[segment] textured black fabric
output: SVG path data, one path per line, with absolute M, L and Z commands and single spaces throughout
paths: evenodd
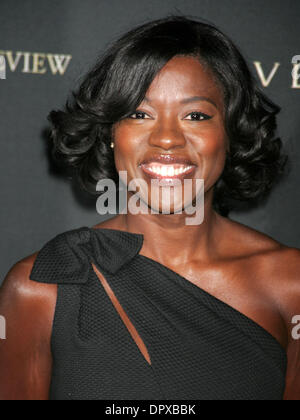
M 167 267 L 139 253 L 143 243 L 143 235 L 109 229 L 96 229 L 83 227 L 59 235 L 47 243 L 39 252 L 30 276 L 35 281 L 58 284 L 58 293 L 51 342 L 53 358 L 53 369 L 50 394 L 51 400 L 131 400 L 165 400 L 283 400 L 287 360 L 285 351 L 272 335 L 249 318 L 197 286 Z M 151 367 L 144 358 L 113 305 L 92 267 L 92 261 L 104 276 L 147 347 L 152 362 Z

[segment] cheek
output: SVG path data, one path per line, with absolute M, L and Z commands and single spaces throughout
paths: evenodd
M 224 156 L 225 159 L 226 151 L 226 138 L 225 134 L 223 130 L 214 130 L 212 131 L 201 134 L 198 138 L 193 138 L 193 142 L 195 150 L 198 155 L 203 158 L 214 158 Z
M 114 132 L 114 141 L 115 145 L 114 150 L 115 160 L 116 166 L 120 165 L 125 159 L 125 157 L 130 155 L 133 146 L 132 145 L 131 137 L 128 129 L 125 128 L 121 125 L 115 129 Z
M 139 144 L 139 140 L 135 134 L 127 127 L 120 125 L 114 129 L 114 134 L 113 138 L 115 143 L 114 152 L 115 165 L 118 172 L 121 171 L 127 171 L 130 178 L 132 176 L 131 172 L 134 171 L 134 168 L 136 160 L 136 154 L 139 149 L 138 144 Z
M 195 138 L 193 139 L 194 151 L 198 156 L 199 164 L 199 170 L 198 174 L 200 178 L 205 178 L 206 188 L 214 184 L 220 176 L 223 171 L 226 159 L 226 145 L 227 145 L 225 132 L 221 129 L 203 132 L 197 139 Z

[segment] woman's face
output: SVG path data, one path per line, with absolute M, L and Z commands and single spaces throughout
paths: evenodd
M 134 185 L 139 185 L 138 194 L 143 204 L 160 212 L 169 202 L 171 213 L 180 211 L 193 202 L 199 191 L 199 186 L 195 179 L 204 180 L 204 192 L 209 191 L 219 178 L 223 170 L 226 156 L 227 142 L 224 125 L 224 108 L 222 91 L 212 75 L 196 58 L 177 56 L 172 59 L 163 67 L 150 86 L 143 101 L 131 116 L 116 123 L 113 130 L 115 166 L 118 172 L 126 170 L 127 182 L 122 175 L 121 179 L 128 184 L 131 180 L 141 179 L 145 182 Z M 190 179 L 193 187 L 191 195 L 184 193 L 184 179 Z M 164 182 L 169 188 L 154 184 L 159 181 Z

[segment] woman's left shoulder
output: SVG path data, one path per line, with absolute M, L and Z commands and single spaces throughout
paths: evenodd
M 244 269 L 248 271 L 252 280 L 256 283 L 263 294 L 271 298 L 282 313 L 286 319 L 290 320 L 290 317 L 296 314 L 300 316 L 300 249 L 288 246 L 268 235 L 252 228 L 234 221 L 230 220 L 229 223 L 232 233 L 231 237 L 240 244 L 238 252 L 245 258 L 241 259 Z
M 300 262 L 300 249 L 288 246 L 282 243 L 273 237 L 269 235 L 244 224 L 228 219 L 226 222 L 226 230 L 228 234 L 227 236 L 231 238 L 235 243 L 239 243 L 239 254 L 247 256 L 252 256 L 265 261 L 268 266 L 270 262 L 289 268 L 287 265 L 288 261 L 291 263 L 291 269 L 298 264 L 298 269 Z
M 257 273 L 259 280 L 260 287 L 275 303 L 285 321 L 289 329 L 291 326 L 291 321 L 295 315 L 300 315 L 300 249 L 288 246 L 266 235 L 262 235 L 259 250 L 252 262 L 257 262 Z
M 286 334 L 286 349 L 288 360 L 286 379 L 285 400 L 299 400 L 300 396 L 300 327 L 299 323 L 300 321 L 300 249 L 293 247 L 289 247 L 281 244 L 277 251 L 273 251 L 272 255 L 269 259 L 268 263 L 270 276 L 267 280 L 269 297 L 271 295 L 282 320 L 284 321 Z
M 300 315 L 300 249 L 294 247 L 290 247 L 279 243 L 277 248 L 266 254 L 265 261 L 266 266 L 268 266 L 269 280 L 270 288 L 272 288 L 273 294 L 286 318 L 289 320 L 296 315 Z

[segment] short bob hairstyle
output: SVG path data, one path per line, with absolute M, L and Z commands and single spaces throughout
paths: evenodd
M 284 172 L 288 157 L 282 153 L 282 140 L 273 137 L 277 127 L 276 114 L 282 109 L 272 102 L 260 89 L 257 82 L 250 72 L 245 60 L 234 43 L 215 26 L 182 16 L 168 16 L 168 17 L 144 24 L 128 32 L 110 46 L 88 72 L 77 89 L 67 101 L 64 110 L 51 111 L 47 119 L 52 123 L 51 136 L 53 143 L 52 152 L 55 160 L 74 169 L 75 176 L 85 190 L 93 194 L 100 194 L 96 190 L 96 184 L 101 179 L 108 178 L 113 179 L 118 187 L 118 174 L 115 166 L 113 151 L 110 146 L 112 139 L 114 124 L 135 112 L 145 96 L 152 81 L 165 64 L 176 55 L 197 57 L 203 65 L 209 67 L 222 92 L 225 106 L 225 128 L 230 144 L 230 151 L 227 155 L 224 170 L 214 187 L 213 208 L 226 218 L 235 207 L 236 200 L 249 204 L 262 199 Z

